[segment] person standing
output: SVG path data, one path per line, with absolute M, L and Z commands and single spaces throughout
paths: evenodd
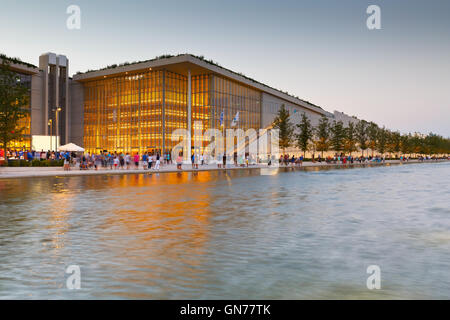
M 70 169 L 70 160 L 67 153 L 66 153 L 64 157 L 64 171 L 69 171 Z
M 124 169 L 125 161 L 125 160 L 122 154 L 120 154 L 119 159 L 120 164 L 120 168 L 123 170 Z
M 147 170 L 148 166 L 148 157 L 147 152 L 145 152 L 142 157 L 143 167 L 144 170 Z
M 180 170 L 182 170 L 182 160 L 183 162 L 182 154 L 180 153 L 177 158 L 176 161 L 177 165 L 177 169 Z
M 129 154 L 130 153 L 126 153 L 125 157 L 125 161 L 127 170 L 129 170 L 130 169 L 131 157 Z
M 134 162 L 136 171 L 138 168 L 139 170 L 139 165 L 140 157 L 138 152 L 137 152 L 134 157 Z
M 158 170 L 159 172 L 160 166 L 160 156 L 158 152 L 156 155 L 156 159 L 155 170 Z
M 149 154 L 148 159 L 148 169 L 150 170 L 152 169 L 153 159 L 153 155 L 151 154 Z
M 200 162 L 200 156 L 198 152 L 195 157 L 195 167 L 197 170 Z

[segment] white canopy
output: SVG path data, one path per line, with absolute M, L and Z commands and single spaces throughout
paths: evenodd
M 78 152 L 84 152 L 84 148 L 78 146 L 72 143 L 68 143 L 70 144 L 63 145 L 58 148 L 59 151 Z

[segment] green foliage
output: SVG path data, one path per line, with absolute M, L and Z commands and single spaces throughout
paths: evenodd
M 344 149 L 345 130 L 342 121 L 334 121 L 332 126 L 330 127 L 331 135 L 330 143 L 334 151 L 338 152 L 342 152 Z
M 401 148 L 401 134 L 398 132 L 396 132 L 388 131 L 387 138 L 387 151 L 391 153 L 399 153 Z
M 368 149 L 367 148 L 367 139 L 368 141 L 367 130 L 368 124 L 366 120 L 361 120 L 356 124 L 355 129 L 356 140 L 357 140 L 359 147 L 362 151 L 364 154 L 364 150 Z
M 36 68 L 38 67 L 34 65 L 26 62 L 23 62 L 20 58 L 14 57 L 9 57 L 4 54 L 0 53 L 0 58 L 1 60 L 5 60 L 9 62 L 14 64 L 18 64 L 26 66 L 32 68 Z
M 59 167 L 63 166 L 64 162 L 64 160 L 43 160 L 35 159 L 31 161 L 14 159 L 15 160 L 8 160 L 7 166 L 10 167 Z
M 315 143 L 316 149 L 317 150 L 322 153 L 328 151 L 330 146 L 330 125 L 327 117 L 323 115 L 319 121 L 318 125 L 315 129 L 316 139 L 314 143 Z
M 3 149 L 5 155 L 9 141 L 18 140 L 23 137 L 23 131 L 27 128 L 18 126 L 20 120 L 27 116 L 29 113 L 29 109 L 25 107 L 29 105 L 29 98 L 28 89 L 20 82 L 20 78 L 17 73 L 13 72 L 10 68 L 10 62 L 3 58 L 0 67 L 0 145 Z
M 355 126 L 352 122 L 350 122 L 347 128 L 344 129 L 345 136 L 344 139 L 344 151 L 350 154 L 358 149 L 356 147 L 357 140 Z
M 304 155 L 308 149 L 311 141 L 313 137 L 313 131 L 314 133 L 313 127 L 311 124 L 311 122 L 304 112 L 301 117 L 301 120 L 299 124 L 297 124 L 297 128 L 301 131 L 296 135 L 297 141 L 297 146 L 303 151 Z
M 377 150 L 381 153 L 379 154 L 384 154 L 386 151 L 386 146 L 388 137 L 388 133 L 385 127 L 382 128 L 378 130 L 377 141 Z
M 294 128 L 293 124 L 290 121 L 290 116 L 289 111 L 285 108 L 284 103 L 278 111 L 277 115 L 274 120 L 272 124 L 273 128 L 274 128 L 279 130 L 279 146 L 283 151 L 287 148 L 291 146 L 293 138 Z
M 369 122 L 367 129 L 368 147 L 372 150 L 372 154 L 373 156 L 373 151 L 376 150 L 377 140 L 379 128 L 377 124 L 373 122 Z

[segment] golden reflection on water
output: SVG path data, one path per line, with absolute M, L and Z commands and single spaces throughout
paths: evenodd
M 209 238 L 210 194 L 208 182 L 211 182 L 211 174 L 206 172 L 201 174 L 167 174 L 162 177 L 157 174 L 149 175 L 137 175 L 108 177 L 107 185 L 111 188 L 112 194 L 117 195 L 108 199 L 108 204 L 111 214 L 107 215 L 104 227 L 115 226 L 114 233 L 105 235 L 104 230 L 99 230 L 98 241 L 107 244 L 105 248 L 110 254 L 118 259 L 126 258 L 130 267 L 126 277 L 121 279 L 122 283 L 138 283 L 144 281 L 151 285 L 160 280 L 161 276 L 176 263 L 177 267 L 183 266 L 183 274 L 188 274 L 191 279 L 199 278 L 202 272 L 200 266 L 202 261 L 194 257 L 204 256 Z M 121 239 L 119 244 L 108 241 L 110 237 Z M 181 188 L 176 185 L 195 182 L 195 184 L 186 184 L 186 188 Z M 175 279 L 165 279 L 169 282 L 180 281 Z M 88 179 L 87 184 L 95 182 Z M 117 290 L 124 289 L 119 286 Z M 138 298 L 144 296 L 131 296 Z
M 66 235 L 69 230 L 70 225 L 68 221 L 70 214 L 76 205 L 74 195 L 69 193 L 69 191 L 73 186 L 75 182 L 69 180 L 66 187 L 64 182 L 55 183 L 49 195 L 49 200 L 53 205 L 49 206 L 49 225 L 46 227 L 52 231 L 52 255 L 58 256 L 60 250 L 64 248 L 66 240 Z

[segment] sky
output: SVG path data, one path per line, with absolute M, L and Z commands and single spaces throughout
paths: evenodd
M 450 137 L 450 0 L 421 1 L 413 0 L 217 0 L 162 1 L 126 0 L 0 0 L 0 52 L 37 65 L 39 55 L 48 51 L 66 55 L 69 59 L 71 74 L 90 69 L 98 69 L 112 64 L 150 59 L 163 54 L 190 53 L 214 60 L 223 66 L 271 86 L 288 92 L 332 112 L 336 110 L 403 132 L 432 132 Z M 369 16 L 366 12 L 368 5 L 378 5 L 381 10 L 381 30 L 369 30 L 365 22 Z M 70 5 L 78 5 L 81 10 L 81 29 L 69 30 L 65 24 L 70 15 L 65 12 Z

